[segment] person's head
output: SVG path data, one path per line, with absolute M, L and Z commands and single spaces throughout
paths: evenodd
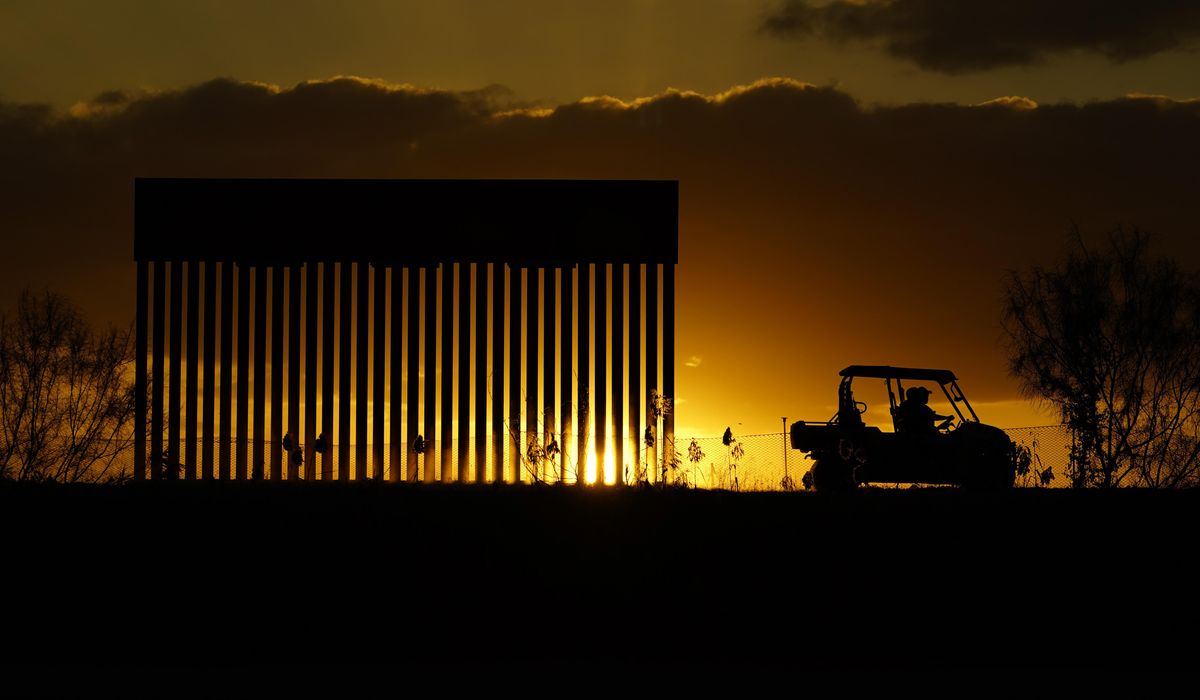
M 906 393 L 906 399 L 923 404 L 927 404 L 931 391 L 925 387 L 919 386 L 907 388 Z

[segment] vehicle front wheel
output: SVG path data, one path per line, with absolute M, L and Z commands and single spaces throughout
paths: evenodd
M 835 458 L 824 458 L 816 461 L 811 470 L 811 480 L 814 489 L 819 492 L 849 492 L 855 490 L 858 484 L 854 476 L 852 466 L 846 462 Z

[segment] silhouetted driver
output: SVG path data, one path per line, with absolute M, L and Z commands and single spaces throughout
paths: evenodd
M 953 419 L 953 416 L 944 416 L 936 413 L 927 405 L 931 391 L 924 387 L 916 386 L 907 389 L 905 400 L 899 404 L 896 410 L 895 423 L 898 432 L 917 434 L 935 434 L 941 429 L 946 428 Z M 943 421 L 939 425 L 936 421 Z

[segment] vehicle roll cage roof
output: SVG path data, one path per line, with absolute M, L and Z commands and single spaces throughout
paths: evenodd
M 935 381 L 941 384 L 953 382 L 957 379 L 951 370 L 937 369 L 909 368 L 872 365 L 852 365 L 842 369 L 839 375 L 843 377 L 857 377 L 927 381 Z
M 969 421 L 978 423 L 979 419 L 957 383 L 956 375 L 952 371 L 943 369 L 910 368 L 874 365 L 852 365 L 843 369 L 839 374 L 843 378 L 839 390 L 839 403 L 853 407 L 853 396 L 850 386 L 854 378 L 876 378 L 886 380 L 893 421 L 898 404 L 897 393 L 903 396 L 904 392 L 903 380 L 936 382 L 961 421 L 965 422 Z M 839 406 L 840 415 L 843 406 Z M 966 408 L 965 413 L 960 406 Z

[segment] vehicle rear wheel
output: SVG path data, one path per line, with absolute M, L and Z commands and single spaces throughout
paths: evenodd
M 857 489 L 857 482 L 854 477 L 852 465 L 842 460 L 834 458 L 824 458 L 816 461 L 811 470 L 813 488 L 820 492 L 849 492 Z
M 1010 460 L 1001 458 L 982 460 L 973 467 L 972 472 L 963 483 L 964 488 L 981 491 L 1004 491 L 1013 488 L 1015 481 L 1015 471 Z

